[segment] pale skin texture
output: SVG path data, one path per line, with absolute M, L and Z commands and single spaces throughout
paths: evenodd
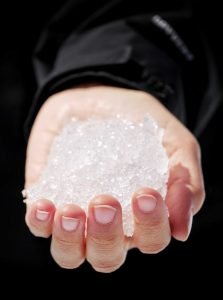
M 157 192 L 147 187 L 142 188 L 134 193 L 132 200 L 132 205 L 135 218 L 135 228 L 133 237 L 127 239 L 123 234 L 121 213 L 121 208 L 118 200 L 109 195 L 99 195 L 91 201 L 87 215 L 79 206 L 71 205 L 56 209 L 48 199 L 41 199 L 35 203 L 27 205 L 26 222 L 30 230 L 35 236 L 48 238 L 52 234 L 51 253 L 55 261 L 63 268 L 77 268 L 87 259 L 94 269 L 100 272 L 111 272 L 119 268 L 124 263 L 128 249 L 136 247 L 143 253 L 157 253 L 163 250 L 169 243 L 172 237 L 183 242 L 188 238 L 191 228 L 193 216 L 200 210 L 204 200 L 204 187 L 200 159 L 200 151 L 198 143 L 192 134 L 154 97 L 144 92 L 121 88 L 98 85 L 90 85 L 72 88 L 53 95 L 44 103 L 35 120 L 28 143 L 26 164 L 25 187 L 28 187 L 37 181 L 46 163 L 51 143 L 60 130 L 71 117 L 86 119 L 93 116 L 108 118 L 119 114 L 133 121 L 142 120 L 146 114 L 150 114 L 165 131 L 163 142 L 170 160 L 170 178 L 168 184 L 168 190 L 165 203 Z M 87 235 L 84 234 L 87 219 Z

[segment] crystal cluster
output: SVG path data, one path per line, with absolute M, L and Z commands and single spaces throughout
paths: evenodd
M 131 205 L 131 197 L 135 190 L 141 187 L 150 187 L 156 190 L 165 198 L 168 178 L 168 158 L 162 143 L 163 130 L 158 127 L 153 119 L 148 116 L 141 122 L 133 122 L 119 117 L 110 119 L 92 119 L 85 121 L 74 119 L 69 122 L 55 138 L 49 153 L 48 162 L 38 182 L 34 185 L 25 191 L 27 201 L 35 201 L 39 199 L 48 199 L 55 203 L 56 206 L 71 203 L 79 204 L 86 212 L 89 201 L 95 196 L 99 194 L 110 194 L 119 200 L 121 204 L 123 212 L 123 223 L 125 235 L 130 236 L 133 234 L 134 226 Z

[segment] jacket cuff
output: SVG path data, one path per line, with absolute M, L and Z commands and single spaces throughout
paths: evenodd
M 37 92 L 26 123 L 26 130 L 28 131 L 35 118 L 38 111 L 46 99 L 51 95 L 62 90 L 84 83 L 95 82 L 104 84 L 120 86 L 134 89 L 143 90 L 153 95 L 161 101 L 181 119 L 177 112 L 182 114 L 183 102 L 177 95 L 178 91 L 181 86 L 181 70 L 180 66 L 177 62 L 158 47 L 153 42 L 146 39 L 129 25 L 122 21 L 117 21 L 88 31 L 81 34 L 71 34 L 64 42 L 61 46 L 53 63 L 50 68 L 46 64 L 43 49 L 37 50 L 34 63 L 39 85 Z

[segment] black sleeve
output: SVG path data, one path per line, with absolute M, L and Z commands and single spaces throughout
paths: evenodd
M 183 3 L 189 1 L 168 1 L 168 4 L 162 4 L 166 1 L 122 0 L 74 0 L 66 2 L 58 13 L 48 24 L 41 36 L 34 55 L 34 67 L 38 84 L 38 89 L 28 119 L 28 127 L 30 126 L 43 102 L 54 93 L 78 84 L 89 82 L 96 82 L 142 90 L 151 93 L 166 105 L 181 121 L 186 122 L 184 83 L 184 71 L 194 64 L 196 48 L 193 44 L 195 40 L 191 9 Z

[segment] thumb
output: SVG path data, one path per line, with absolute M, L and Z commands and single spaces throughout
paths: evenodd
M 25 188 L 27 188 L 36 182 L 41 174 L 47 162 L 48 156 L 50 149 L 52 143 L 55 137 L 58 133 L 67 119 L 65 116 L 69 115 L 62 110 L 63 105 L 63 101 L 56 103 L 48 99 L 45 103 L 40 110 L 36 118 L 33 126 L 31 132 L 28 143 L 26 155 L 25 180 Z M 65 113 L 60 113 L 63 111 Z
M 28 143 L 26 158 L 25 177 L 25 188 L 27 188 L 36 182 L 41 174 L 46 164 L 50 147 L 55 136 L 54 132 L 50 132 L 47 128 L 46 124 L 41 122 L 35 122 L 33 127 L 31 133 Z

